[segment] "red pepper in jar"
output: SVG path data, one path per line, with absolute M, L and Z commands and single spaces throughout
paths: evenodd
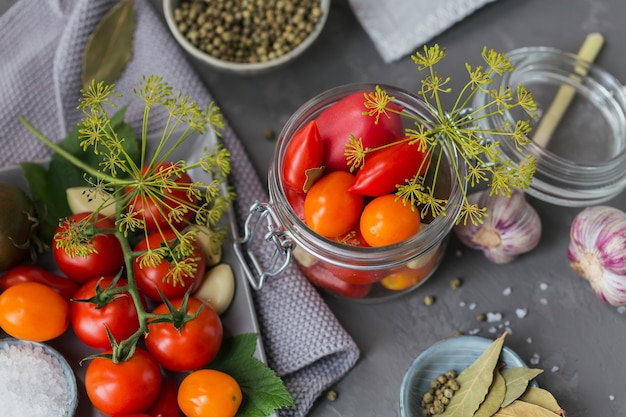
M 32 265 L 18 265 L 7 271 L 4 275 L 0 277 L 0 289 L 3 291 L 10 287 L 21 283 L 30 282 L 37 282 L 48 286 L 68 301 L 74 296 L 79 287 L 77 283 L 67 278 L 55 274 L 41 267 Z
M 285 185 L 289 188 L 306 193 L 311 186 L 324 172 L 323 164 L 324 146 L 315 120 L 311 120 L 293 136 L 286 150 L 283 167 L 283 180 Z

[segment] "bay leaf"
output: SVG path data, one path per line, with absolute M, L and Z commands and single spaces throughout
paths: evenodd
M 543 370 L 523 367 L 515 367 L 513 368 L 506 368 L 502 370 L 502 375 L 506 383 L 506 394 L 500 407 L 505 407 L 521 396 L 526 390 L 530 381 L 543 372 Z
M 478 408 L 485 398 L 493 381 L 495 369 L 499 361 L 505 338 L 508 333 L 504 332 L 498 339 L 494 340 L 488 348 L 467 368 L 461 372 L 457 378 L 460 388 L 454 395 L 441 417 L 471 417 Z
M 493 417 L 557 417 L 557 414 L 547 409 L 534 404 L 517 400 L 506 406 L 493 415 Z
M 548 391 L 544 389 L 537 387 L 530 386 L 519 399 L 519 400 L 537 405 L 552 411 L 556 413 L 561 415 L 562 417 L 566 417 L 566 413 L 561 407 L 558 402 L 552 394 Z
M 83 57 L 82 80 L 83 88 L 87 88 L 94 79 L 97 83 L 102 81 L 107 85 L 114 84 L 119 78 L 126 67 L 132 56 L 132 45 L 136 22 L 133 0 L 122 0 L 104 16 L 88 39 Z
M 480 405 L 477 411 L 475 412 L 474 417 L 490 417 L 500 409 L 506 393 L 506 383 L 504 378 L 497 369 L 494 374 L 494 378 L 491 386 L 484 400 Z

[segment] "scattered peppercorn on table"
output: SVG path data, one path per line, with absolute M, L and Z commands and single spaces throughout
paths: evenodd
M 570 267 L 568 256 L 571 223 L 583 207 L 561 207 L 527 195 L 528 202 L 537 212 L 544 228 L 537 248 L 506 264 L 492 264 L 480 251 L 467 248 L 452 234 L 440 266 L 428 281 L 407 295 L 380 303 L 362 303 L 326 294 L 324 298 L 361 350 L 361 359 L 343 379 L 328 389 L 328 394 L 319 398 L 308 417 L 357 416 L 399 416 L 400 388 L 405 373 L 416 357 L 435 343 L 458 334 L 475 335 L 493 339 L 508 331 L 505 345 L 514 351 L 530 366 L 545 371 L 535 379 L 538 385 L 551 391 L 570 417 L 626 415 L 626 404 L 624 347 L 626 343 L 626 307 L 611 306 L 598 299 L 588 283 Z M 358 82 L 389 84 L 411 91 L 419 89 L 421 77 L 409 55 L 393 63 L 385 64 L 353 13 L 349 3 L 358 4 L 358 0 L 333 0 L 326 25 L 321 35 L 305 53 L 287 66 L 259 76 L 241 76 L 208 68 L 189 58 L 235 131 L 244 143 L 260 178 L 266 178 L 278 134 L 289 117 L 305 102 L 317 94 L 340 85 Z M 607 43 L 595 63 L 626 83 L 626 56 L 623 52 L 626 12 L 622 0 L 556 0 L 551 2 L 496 0 L 459 22 L 431 41 L 446 48 L 447 58 L 443 68 L 457 90 L 467 78 L 465 62 L 480 66 L 480 54 L 484 46 L 503 52 L 526 46 L 546 46 L 576 53 L 588 32 L 602 32 Z M 602 204 L 626 211 L 626 191 Z M 0 0 L 0 12 L 4 12 L 15 0 Z M 406 16 L 418 25 L 425 24 L 418 16 Z M 157 10 L 161 11 L 161 0 L 150 0 Z M 436 2 L 424 2 L 429 7 L 437 7 Z M 444 107 L 452 107 L 454 102 L 443 102 Z

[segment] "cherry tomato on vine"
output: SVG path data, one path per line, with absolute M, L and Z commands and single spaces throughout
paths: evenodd
M 59 336 L 65 332 L 69 324 L 69 304 L 62 296 L 46 285 L 36 282 L 27 282 L 12 286 L 0 294 L 0 328 L 13 337 L 20 339 L 39 342 L 50 340 Z
M 137 347 L 132 357 L 124 361 L 116 363 L 111 358 L 101 357 L 96 357 L 89 363 L 85 375 L 85 386 L 87 394 L 93 406 L 106 415 L 120 415 L 138 413 L 142 413 L 154 404 L 160 391 L 162 377 L 160 368 L 158 364 L 149 353 L 140 347 Z
M 209 369 L 203 369 L 192 372 L 184 378 L 179 387 L 178 396 L 178 403 L 180 408 L 187 417 L 234 417 L 238 410 L 242 400 L 242 393 L 239 385 L 233 377 L 221 371 Z
M 189 296 L 185 312 L 187 316 L 195 313 L 202 307 L 200 312 L 194 319 L 180 323 L 181 316 L 174 323 L 161 322 L 149 323 L 149 332 L 145 338 L 146 347 L 155 359 L 165 368 L 172 371 L 179 372 L 195 370 L 208 364 L 215 358 L 221 346 L 223 335 L 223 330 L 220 317 L 210 305 L 206 304 L 195 298 Z M 152 314 L 167 314 L 169 310 L 166 304 L 161 304 L 153 310 Z M 183 298 L 169 300 L 174 308 L 181 309 Z
M 166 297 L 170 299 L 182 297 L 190 288 L 195 289 L 199 286 L 204 275 L 206 266 L 206 261 L 199 246 L 198 245 L 191 256 L 178 262 L 191 262 L 195 264 L 195 271 L 191 271 L 182 277 L 182 282 L 176 282 L 168 273 L 174 266 L 174 261 L 163 258 L 157 266 L 141 265 L 141 256 L 136 257 L 133 263 L 133 269 L 137 286 L 144 295 L 154 301 L 162 301 L 159 291 Z M 160 232 L 156 232 L 149 235 L 147 239 L 141 240 L 134 248 L 134 252 L 144 251 L 149 248 L 156 249 L 160 247 L 162 243 L 167 242 L 170 246 L 175 243 L 176 236 L 175 232 L 170 230 Z
M 324 143 L 324 164 L 329 171 L 341 170 L 348 171 L 349 167 L 344 153 L 352 134 L 356 140 L 362 139 L 363 148 L 375 148 L 393 141 L 404 134 L 404 130 L 401 116 L 395 113 L 388 112 L 379 116 L 378 123 L 375 116 L 367 115 L 369 109 L 365 107 L 365 94 L 370 92 L 363 91 L 350 94 L 332 105 L 323 111 L 316 120 L 317 126 Z M 402 108 L 390 102 L 387 107 L 398 110 Z
M 418 210 L 412 210 L 410 205 L 397 200 L 395 194 L 389 194 L 383 196 L 377 197 L 368 203 L 363 210 L 360 219 L 360 227 L 362 235 L 368 244 L 374 247 L 389 245 L 400 242 L 418 233 L 420 228 L 420 216 Z
M 146 413 L 150 417 L 180 417 L 181 413 L 178 404 L 177 399 L 178 387 L 176 383 L 172 378 L 164 377 L 162 380 L 161 388 L 157 400 Z
M 0 290 L 5 290 L 12 286 L 26 282 L 38 282 L 49 287 L 62 296 L 67 302 L 72 298 L 79 287 L 78 283 L 65 277 L 57 275 L 43 268 L 33 265 L 18 265 L 8 270 L 4 275 L 0 277 Z
M 304 203 L 304 214 L 307 225 L 315 232 L 325 237 L 334 238 L 350 231 L 358 221 L 364 202 L 363 196 L 352 193 L 348 191 L 354 182 L 354 175 L 344 171 L 335 171 L 320 178 L 307 193 Z
M 429 158 L 425 150 L 421 151 L 416 143 L 412 145 L 407 142 L 400 142 L 374 152 L 366 159 L 363 168 L 357 171 L 355 181 L 350 191 L 356 193 L 374 197 L 396 192 L 398 185 L 403 185 L 417 174 L 423 175 L 428 167 Z
M 171 212 L 181 206 L 194 207 L 197 203 L 196 197 L 187 193 L 188 185 L 194 183 L 187 172 L 178 175 L 174 173 L 175 165 L 167 161 L 152 168 L 144 166 L 140 174 L 149 182 L 150 176 L 170 176 L 169 180 L 182 187 L 159 188 L 145 183 L 144 188 L 150 191 L 143 190 L 139 191 L 130 186 L 126 191 L 132 196 L 127 206 L 128 211 L 134 213 L 137 218 L 145 221 L 145 229 L 149 232 L 174 228 L 181 229 L 185 227 L 195 214 L 194 210 L 188 209 L 181 218 L 170 218 Z
M 114 276 L 120 271 L 124 264 L 124 256 L 120 242 L 112 232 L 99 232 L 93 236 L 87 245 L 95 251 L 85 256 L 70 256 L 63 246 L 67 231 L 80 221 L 86 218 L 91 213 L 77 213 L 67 217 L 57 229 L 53 239 L 52 252 L 57 265 L 61 272 L 69 278 L 79 283 L 84 283 L 94 278 L 105 276 Z M 101 229 L 115 229 L 115 222 L 99 214 L 94 227 Z
M 285 152 L 282 177 L 285 185 L 290 188 L 296 190 L 306 192 L 312 184 L 321 174 L 324 153 L 323 142 L 319 133 L 315 120 L 311 120 L 292 137 Z
M 110 349 L 111 345 L 106 330 L 107 328 L 118 343 L 129 337 L 139 329 L 139 322 L 137 310 L 129 291 L 107 295 L 103 294 L 97 295 L 96 288 L 106 289 L 110 287 L 114 277 L 105 277 L 101 279 L 94 279 L 86 283 L 77 291 L 71 304 L 71 324 L 76 335 L 84 344 L 97 349 Z M 119 279 L 114 287 L 121 287 L 127 285 L 126 279 Z

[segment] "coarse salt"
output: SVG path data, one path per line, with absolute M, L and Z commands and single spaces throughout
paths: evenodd
M 57 358 L 49 354 L 40 346 L 25 344 L 15 344 L 0 348 L 0 406 L 2 410 L 2 415 L 11 416 L 46 417 L 64 417 L 70 414 L 72 405 L 71 389 L 61 364 Z

